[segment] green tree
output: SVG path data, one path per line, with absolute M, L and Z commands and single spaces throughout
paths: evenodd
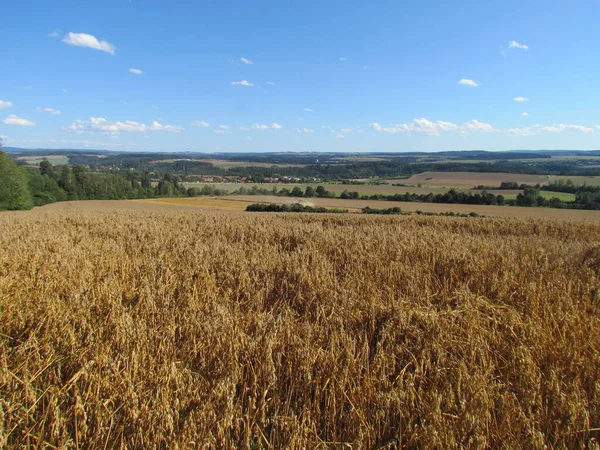
M 0 150 L 0 210 L 18 210 L 31 209 L 33 204 L 28 184 L 28 176 L 24 169 L 16 165 L 14 161 L 7 155 Z
M 55 175 L 54 167 L 48 160 L 45 160 L 41 161 L 39 166 L 41 175 L 47 175 L 53 178 L 55 178 L 56 173 Z
M 302 197 L 303 195 L 303 193 L 300 187 L 296 186 L 297 187 L 294 187 L 290 194 L 290 196 L 295 197 Z
M 310 198 L 315 197 L 316 193 L 315 189 L 311 186 L 307 186 L 305 191 L 304 193 L 304 197 Z

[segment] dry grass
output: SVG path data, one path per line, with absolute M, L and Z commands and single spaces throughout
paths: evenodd
M 391 183 L 418 184 L 425 186 L 439 186 L 465 188 L 471 188 L 476 185 L 499 186 L 502 181 L 513 181 L 522 184 L 543 184 L 548 183 L 550 179 L 542 175 L 533 175 L 506 173 L 489 173 L 467 172 L 425 172 L 413 176 L 407 179 L 391 180 L 385 180 Z
M 538 220 L 286 215 L 175 211 L 144 212 L 39 209 L 29 212 L 0 214 L 0 447 L 15 448 L 575 448 L 594 447 L 600 425 L 600 330 L 599 321 L 600 229 L 595 222 Z
M 299 202 L 315 206 L 321 206 L 329 208 L 340 208 L 357 211 L 368 206 L 376 209 L 399 207 L 406 212 L 413 212 L 418 211 L 438 213 L 451 212 L 467 214 L 471 212 L 475 212 L 481 215 L 496 217 L 541 218 L 600 220 L 600 211 L 559 209 L 532 207 L 520 207 L 481 205 L 430 203 L 420 202 L 407 202 L 364 200 L 348 200 L 336 198 L 303 198 L 268 196 L 231 196 L 222 198 L 226 201 L 246 201 L 252 203 L 265 203 L 290 204 Z

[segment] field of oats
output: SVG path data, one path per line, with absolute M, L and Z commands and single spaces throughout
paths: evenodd
M 128 211 L 91 208 L 87 210 L 47 210 L 0 214 L 0 448 L 166 449 L 213 448 L 596 448 L 600 433 L 600 229 L 597 222 L 519 219 L 258 214 L 185 210 Z

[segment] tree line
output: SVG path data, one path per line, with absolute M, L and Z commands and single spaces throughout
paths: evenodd
M 24 210 L 50 203 L 71 200 L 114 200 L 177 196 L 186 195 L 186 190 L 175 175 L 164 174 L 158 183 L 152 183 L 148 172 L 118 171 L 92 172 L 81 164 L 73 167 L 65 165 L 55 168 L 49 161 L 41 161 L 39 168 L 18 166 L 6 153 L 0 151 L 0 210 Z

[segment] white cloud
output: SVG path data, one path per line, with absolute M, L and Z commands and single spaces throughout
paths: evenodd
M 230 132 L 226 132 L 228 131 L 221 129 L 217 129 L 219 130 L 215 130 L 214 133 L 219 134 L 225 134 Z
M 343 61 L 341 62 L 347 61 L 347 58 L 345 57 L 339 57 L 339 61 Z
M 414 119 L 412 123 L 398 124 L 391 127 L 384 127 L 378 123 L 370 124 L 374 131 L 390 133 L 418 133 L 433 136 L 438 136 L 442 132 L 454 132 L 460 135 L 465 135 L 471 132 L 485 132 L 492 133 L 496 131 L 492 125 L 488 123 L 472 120 L 463 124 L 455 124 L 450 122 L 440 121 L 433 122 L 421 117 L 420 119 Z
M 272 81 L 268 81 L 264 83 L 268 85 L 274 85 L 272 86 L 276 85 L 276 83 Z
M 514 128 L 503 130 L 509 134 L 520 136 L 531 136 L 536 135 L 542 132 L 560 133 L 570 131 L 588 133 L 595 133 L 598 129 L 600 132 L 600 126 L 588 126 L 568 124 L 561 124 L 545 125 L 538 124 L 530 126 L 518 128 Z
M 184 129 L 178 126 L 168 125 L 163 125 L 156 121 L 153 121 L 151 125 L 148 125 L 128 120 L 121 122 L 111 122 L 103 118 L 96 118 L 92 117 L 88 120 L 77 120 L 69 126 L 65 128 L 68 131 L 79 133 L 90 132 L 101 132 L 113 134 L 118 134 L 121 132 L 144 132 L 155 131 L 176 132 L 180 132 Z
M 297 129 L 297 132 L 301 134 L 306 134 L 313 133 L 314 130 L 310 128 L 304 128 L 300 129 Z
M 467 79 L 463 78 L 464 79 L 459 80 L 458 84 L 473 87 L 478 87 L 480 84 L 477 82 L 471 79 Z
M 512 40 L 509 44 L 509 48 L 513 48 L 522 49 L 526 50 L 529 49 L 528 45 L 520 44 L 519 42 Z
M 505 47 L 501 46 L 500 51 L 501 55 L 505 57 L 508 55 L 509 50 L 514 49 L 524 50 L 528 50 L 529 49 L 528 45 L 522 44 L 514 40 L 509 42 L 508 48 L 503 48 Z
M 239 81 L 235 81 L 230 83 L 233 85 L 246 86 L 250 87 L 253 86 L 253 83 L 249 82 L 246 80 L 243 80 Z
M 226 130 L 230 129 L 230 126 L 222 124 L 220 125 L 219 126 L 220 129 Z
M 135 68 L 128 68 L 129 72 L 134 74 L 139 75 L 143 74 L 143 71 L 139 69 Z
M 13 103 L 9 101 L 6 101 L 0 100 L 0 110 L 9 108 L 13 106 Z
M 205 127 L 210 127 L 210 124 L 204 121 L 193 121 L 192 124 L 193 126 L 207 128 Z
M 556 132 L 556 133 L 565 131 L 570 130 L 578 131 L 586 133 L 591 133 L 595 131 L 594 128 L 580 125 L 555 124 L 550 126 L 537 126 L 541 131 L 545 131 Z
M 310 108 L 304 108 L 303 110 L 306 112 L 312 112 L 314 111 Z
M 522 114 L 521 112 L 521 116 L 526 117 L 529 115 L 527 112 L 523 112 Z
M 341 134 L 337 134 L 336 137 L 336 138 L 343 139 L 345 136 Z
M 352 132 L 353 130 L 350 128 L 343 128 L 339 131 L 342 133 L 347 134 Z
M 7 125 L 26 126 L 34 126 L 35 122 L 29 120 L 24 118 L 21 118 L 13 114 L 12 114 L 3 120 L 3 123 Z
M 70 32 L 63 38 L 62 42 L 72 46 L 90 48 L 98 50 L 114 55 L 116 51 L 116 47 L 112 44 L 106 41 L 99 40 L 94 36 L 89 34 L 81 33 L 74 33 Z
M 527 101 L 530 100 L 526 97 L 515 97 L 513 100 L 516 102 L 522 103 Z
M 62 111 L 51 108 L 45 108 L 37 106 L 36 109 L 38 112 L 42 112 L 47 113 L 53 115 L 60 115 Z
M 54 38 L 55 38 L 59 37 L 59 33 L 55 31 L 50 33 L 49 32 L 48 36 Z
M 239 60 L 244 64 L 249 65 L 253 65 L 254 63 L 253 61 L 244 57 L 243 57 Z
M 243 139 L 247 140 L 251 140 L 253 139 L 249 136 L 245 136 L 245 138 Z
M 269 125 L 261 124 L 254 124 L 249 128 L 251 129 L 255 130 L 264 131 L 269 129 L 273 129 L 278 130 L 283 128 L 283 126 L 277 123 L 273 122 L 269 127 Z M 248 128 L 244 127 L 240 129 L 247 130 Z

